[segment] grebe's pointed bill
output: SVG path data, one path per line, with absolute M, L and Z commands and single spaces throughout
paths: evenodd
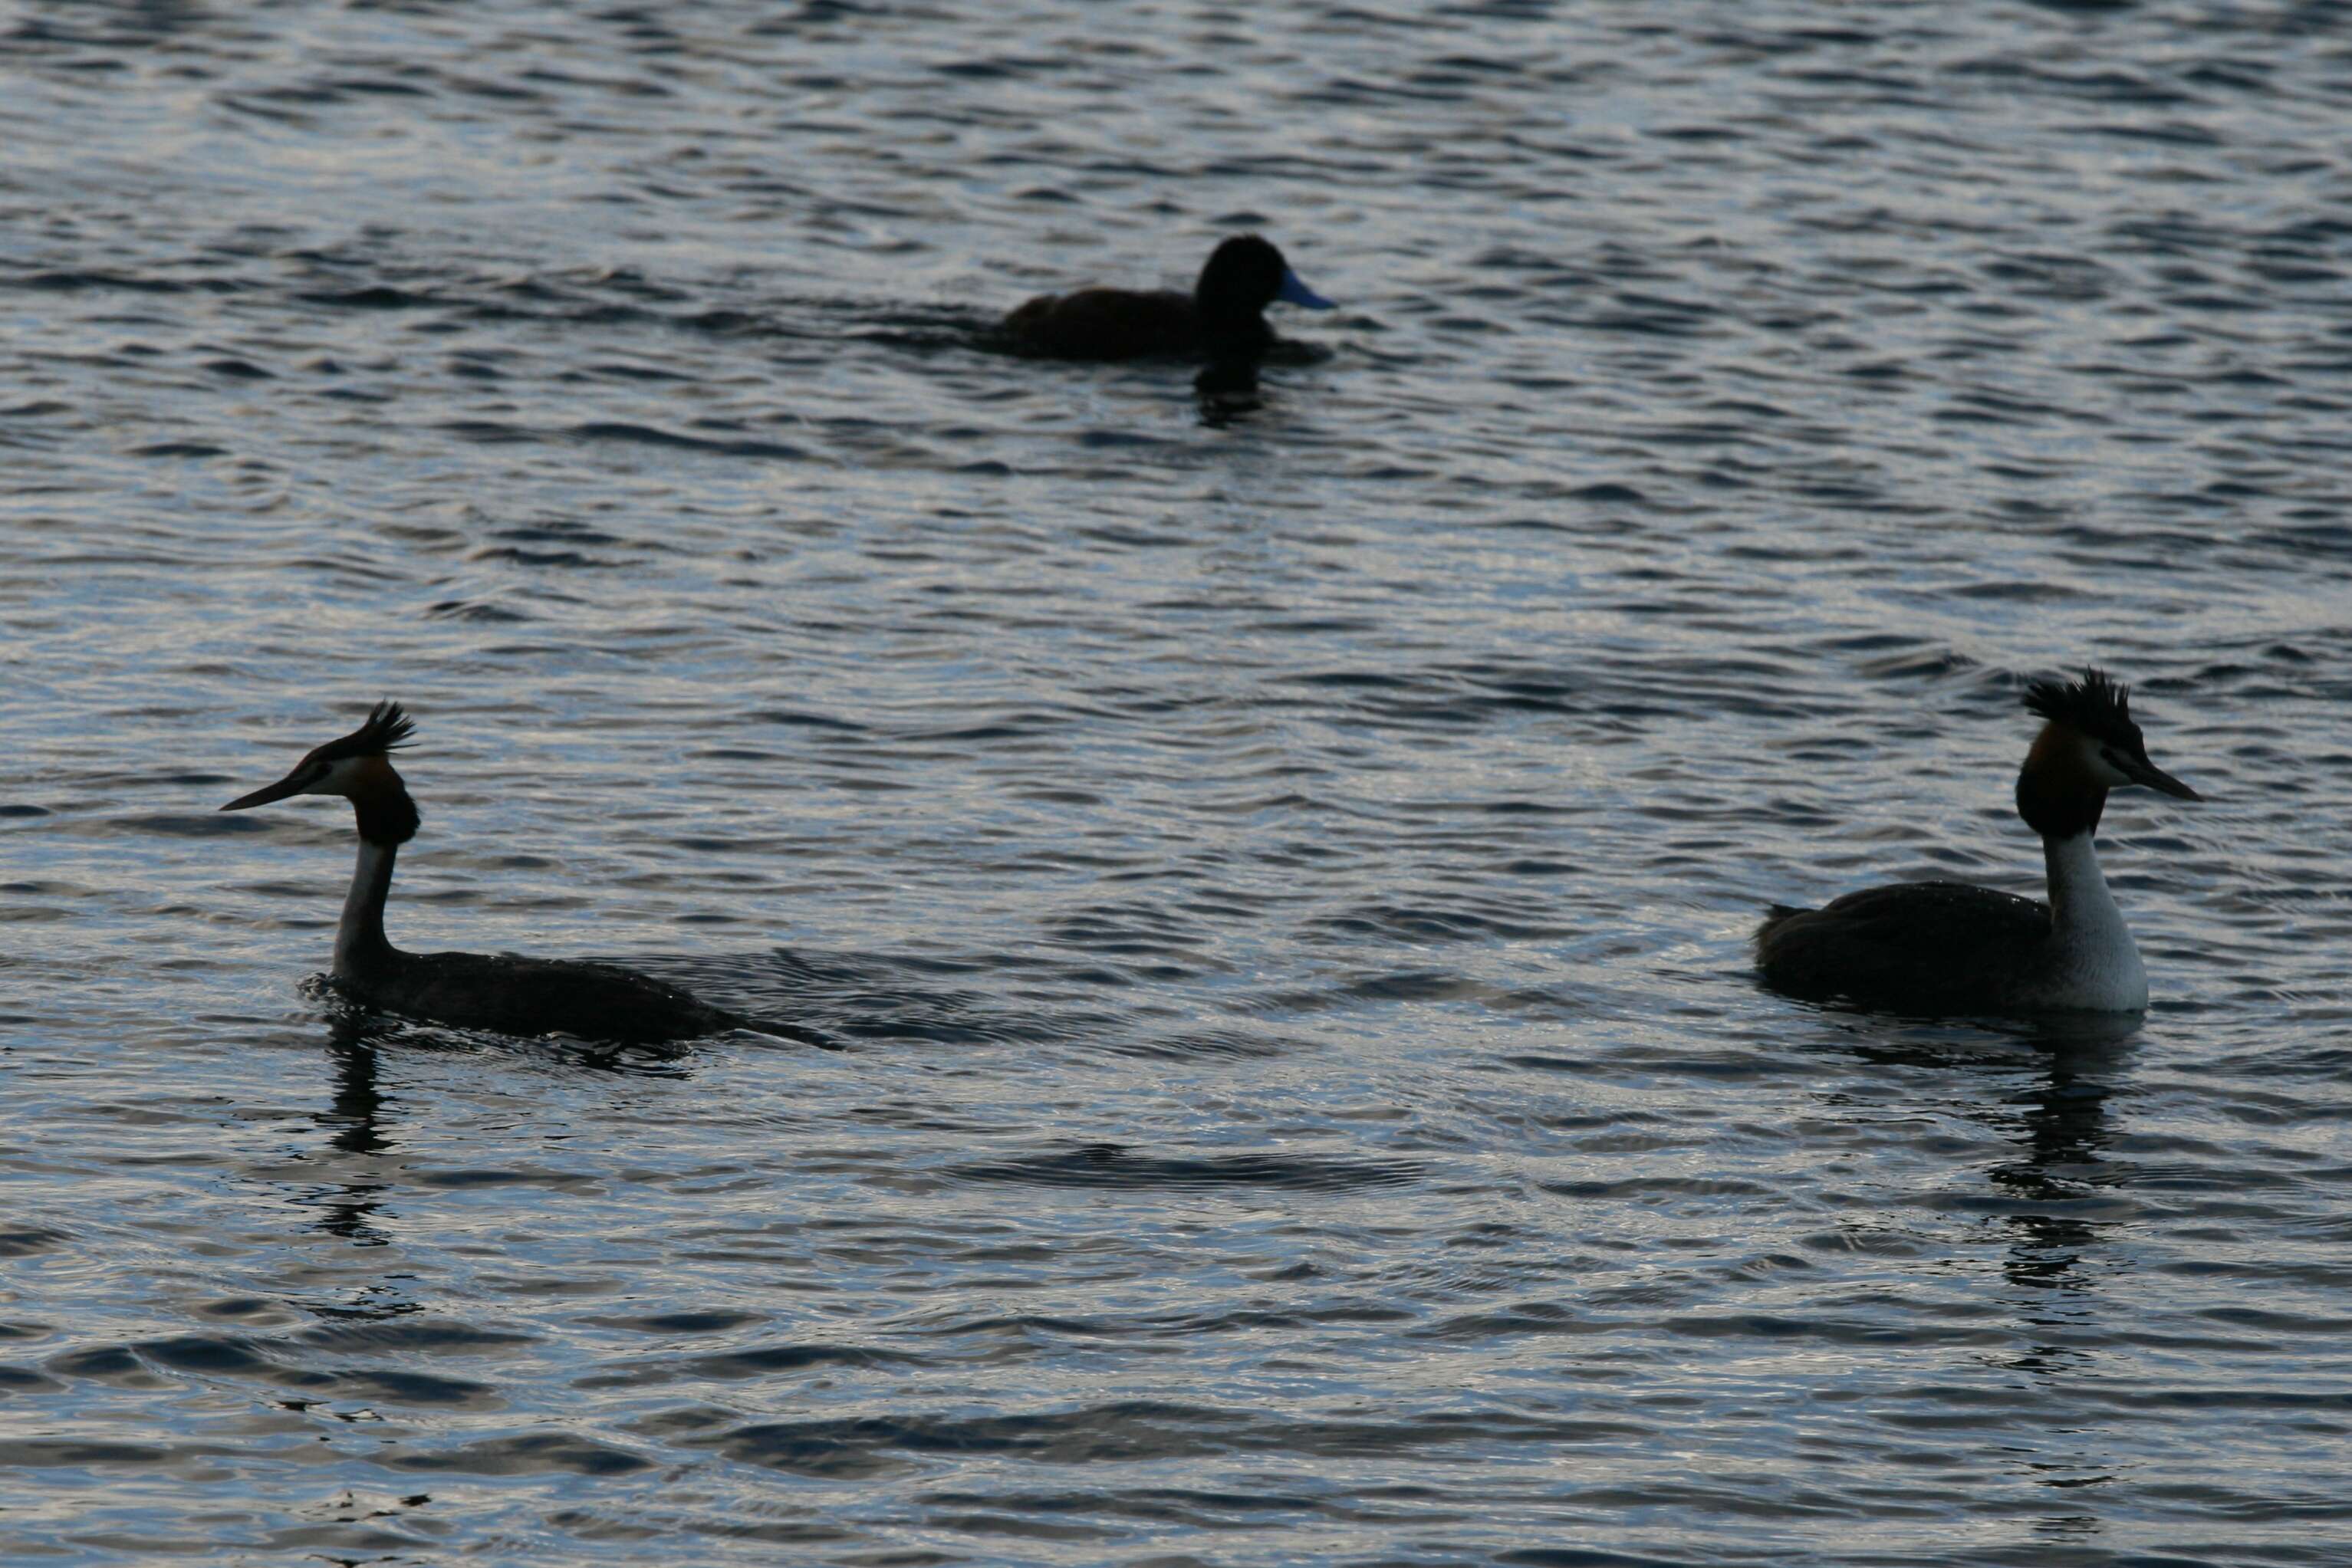
M 2114 763 L 2133 783 L 2152 789 L 2168 796 L 2190 801 L 2201 801 L 2204 798 L 2189 786 L 2145 759 L 2118 756 L 2113 758 Z
M 314 784 L 322 780 L 330 770 L 328 766 L 314 763 L 306 758 L 306 761 L 279 781 L 240 797 L 220 807 L 223 811 L 240 810 L 269 803 L 304 792 Z
M 1279 300 L 1312 309 L 1332 309 L 1337 308 L 1335 302 L 1317 294 L 1293 270 L 1286 266 L 1276 297 Z

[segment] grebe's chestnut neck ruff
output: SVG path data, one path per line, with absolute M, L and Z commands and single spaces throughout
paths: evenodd
M 677 1040 L 741 1028 L 817 1044 L 830 1043 L 815 1031 L 735 1016 L 651 977 L 607 964 L 461 953 L 410 954 L 394 947 L 384 935 L 383 916 L 399 847 L 416 835 L 421 817 L 389 755 L 405 747 L 415 726 L 396 704 L 382 702 L 355 732 L 311 750 L 283 779 L 228 802 L 220 810 L 239 810 L 305 794 L 342 796 L 353 806 L 359 843 L 356 866 L 337 931 L 331 977 L 338 988 L 367 1006 L 442 1023 L 520 1035 L 559 1032 L 591 1039 L 641 1043 Z
M 2043 840 L 2050 901 L 2048 904 L 1964 883 L 1934 882 L 1896 884 L 1849 894 L 1814 911 L 1775 906 L 1755 936 L 1759 969 L 1767 985 L 1790 994 L 1918 1013 L 2008 1013 L 2070 1010 L 2135 1011 L 2147 1007 L 2148 984 L 2137 948 L 2101 873 L 2092 842 L 2110 790 L 2139 785 L 2189 801 L 2201 797 L 2149 761 L 2141 731 L 2130 716 L 2128 689 L 2092 668 L 2078 681 L 2036 681 L 2027 687 L 2023 705 L 2046 721 L 2029 749 L 2016 786 L 2017 812 Z

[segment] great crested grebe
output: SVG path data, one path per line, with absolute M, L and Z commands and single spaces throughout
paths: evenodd
M 465 953 L 411 954 L 393 947 L 384 935 L 383 917 L 398 848 L 416 834 L 421 816 L 387 754 L 404 746 L 414 725 L 396 703 L 379 702 L 359 730 L 311 750 L 281 780 L 227 802 L 221 810 L 239 810 L 304 794 L 342 796 L 354 807 L 359 844 L 356 866 L 337 931 L 331 977 L 338 988 L 371 1008 L 456 1026 L 527 1036 L 560 1032 L 596 1040 L 644 1044 L 677 1040 L 741 1028 L 818 1045 L 832 1043 L 818 1031 L 741 1017 L 708 1005 L 675 987 L 611 964 Z
M 2148 983 L 2135 944 L 2102 876 L 2092 842 L 2109 790 L 2138 784 L 2187 801 L 2202 798 L 2148 760 L 2139 727 L 2129 716 L 2128 690 L 2095 668 L 2078 682 L 2038 681 L 2028 685 L 2022 704 L 2046 721 L 2029 751 L 2016 786 L 2017 812 L 2043 839 L 2050 904 L 1949 881 L 1900 883 L 1848 894 L 1813 911 L 1775 905 L 1755 936 L 1758 967 L 1765 983 L 1780 991 L 1809 998 L 1843 998 L 1867 1006 L 1922 1013 L 2084 1011 L 2137 1011 L 2147 1005 Z

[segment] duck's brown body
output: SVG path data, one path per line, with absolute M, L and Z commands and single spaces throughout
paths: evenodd
M 1091 287 L 1063 294 L 1036 297 L 1013 310 L 1005 319 L 1004 328 L 1026 351 L 1058 359 L 1113 361 L 1156 355 L 1181 356 L 1202 351 L 1205 334 L 1192 298 L 1172 291 L 1140 292 L 1104 287 Z M 1271 344 L 1272 332 L 1259 320 L 1256 326 L 1264 344 Z

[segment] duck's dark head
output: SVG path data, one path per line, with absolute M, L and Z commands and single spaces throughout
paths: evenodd
M 421 818 L 400 776 L 388 760 L 390 752 L 404 747 L 415 726 L 396 703 L 378 702 L 364 723 L 354 732 L 310 750 L 282 779 L 225 804 L 220 810 L 243 810 L 300 794 L 340 795 L 353 802 L 361 837 L 381 844 L 399 844 L 415 836 Z
M 1314 309 L 1334 309 L 1334 303 L 1314 292 L 1293 271 L 1277 247 L 1261 236 L 1249 235 L 1227 238 L 1216 247 L 1202 269 L 1194 290 L 1195 302 L 1203 318 L 1213 321 L 1257 318 L 1266 307 L 1278 300 Z
M 2108 790 L 2141 785 L 2179 799 L 2200 800 L 2195 790 L 2151 763 L 2141 731 L 2129 714 L 2129 689 L 2094 667 L 2078 681 L 2042 680 L 2028 685 L 2022 705 L 2045 720 L 2019 776 L 2016 802 L 2021 816 L 2044 838 L 2063 838 L 2095 831 Z

